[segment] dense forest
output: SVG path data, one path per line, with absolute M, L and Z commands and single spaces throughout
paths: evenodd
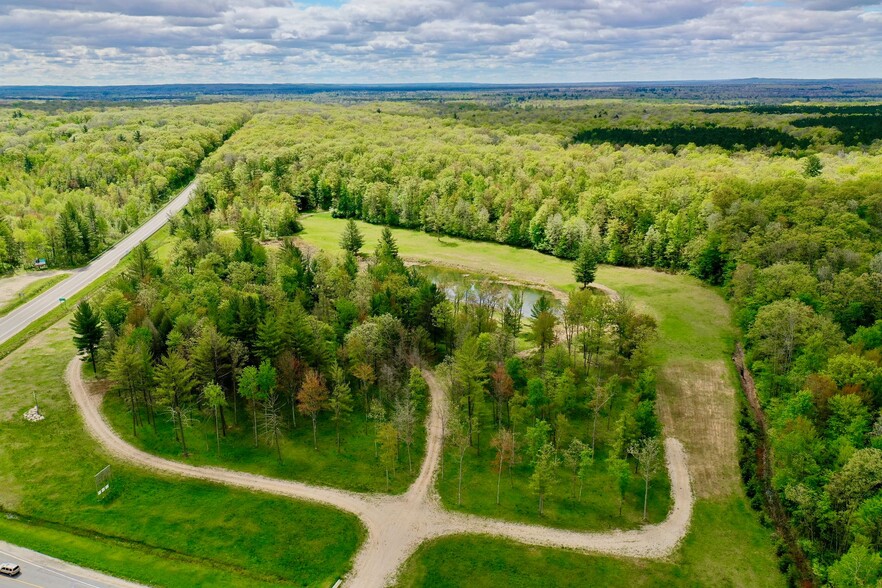
M 746 112 L 689 114 L 689 107 L 646 104 L 563 104 L 539 101 L 525 105 L 381 104 L 346 107 L 309 104 L 284 104 L 258 115 L 206 162 L 205 191 L 218 202 L 242 203 L 237 209 L 257 217 L 259 201 L 281 206 L 293 199 L 300 210 L 326 208 L 340 216 L 532 248 L 565 258 L 575 258 L 582 247 L 589 247 L 602 262 L 690 272 L 731 295 L 763 403 L 770 417 L 775 473 L 774 483 L 818 577 L 837 586 L 852 585 L 843 579 L 856 566 L 872 581 L 880 575 L 882 476 L 882 221 L 882 179 L 878 143 L 856 147 L 841 144 L 839 131 L 824 116 L 804 130 L 787 124 L 797 116 Z M 736 122 L 789 130 L 812 143 L 809 151 L 782 155 L 772 146 L 732 152 L 717 146 L 625 146 L 572 144 L 571 135 L 592 124 L 631 126 L 641 118 L 655 124 L 675 124 L 692 116 L 696 125 L 733 117 Z M 217 215 L 233 221 L 222 205 Z
M 151 215 L 171 193 L 191 180 L 203 158 L 217 147 L 250 117 L 250 108 L 242 103 L 206 106 L 67 109 L 52 110 L 26 107 L 0 109 L 0 238 L 0 274 L 27 265 L 37 258 L 46 258 L 50 265 L 71 266 L 83 264 Z

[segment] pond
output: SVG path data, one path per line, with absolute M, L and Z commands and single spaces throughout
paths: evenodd
M 477 302 L 480 297 L 496 296 L 503 306 L 507 304 L 516 293 L 524 295 L 520 313 L 525 317 L 530 317 L 532 308 L 539 298 L 544 295 L 551 300 L 553 305 L 558 305 L 551 293 L 540 289 L 506 283 L 495 276 L 460 271 L 443 267 L 428 265 L 416 266 L 417 270 L 440 288 L 451 301 L 455 301 L 458 297 L 462 300 Z

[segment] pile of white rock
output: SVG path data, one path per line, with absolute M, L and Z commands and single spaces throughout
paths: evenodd
M 44 416 L 40 414 L 37 406 L 35 406 L 30 409 L 23 415 L 24 419 L 30 422 L 38 422 L 44 420 Z

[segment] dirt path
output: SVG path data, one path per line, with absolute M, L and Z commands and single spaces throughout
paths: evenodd
M 200 467 L 158 457 L 139 450 L 117 436 L 100 412 L 101 395 L 90 394 L 82 378 L 81 362 L 74 357 L 66 371 L 66 377 L 74 400 L 79 407 L 88 431 L 115 457 L 156 471 L 331 505 L 358 516 L 367 529 L 367 539 L 356 557 L 353 568 L 345 580 L 347 585 L 361 588 L 382 587 L 392 582 L 399 568 L 422 542 L 438 536 L 461 533 L 488 534 L 510 538 L 527 544 L 560 547 L 587 552 L 633 557 L 660 558 L 670 554 L 687 532 L 693 505 L 693 499 L 685 452 L 677 440 L 667 439 L 665 444 L 673 501 L 672 511 L 662 523 L 635 530 L 600 533 L 584 533 L 509 522 L 445 511 L 441 506 L 434 484 L 443 448 L 442 428 L 447 408 L 442 389 L 431 372 L 423 371 L 431 393 L 431 409 L 427 419 L 427 448 L 419 475 L 407 492 L 400 496 L 361 494 L 214 467 Z

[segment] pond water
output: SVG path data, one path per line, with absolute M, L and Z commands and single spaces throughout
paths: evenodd
M 427 265 L 428 266 L 417 266 L 417 270 L 440 288 L 450 300 L 454 300 L 457 296 L 475 302 L 478 296 L 491 294 L 482 290 L 485 285 L 489 286 L 496 292 L 503 304 L 507 304 L 514 293 L 523 293 L 523 303 L 521 309 L 522 316 L 530 318 L 532 307 L 543 294 L 550 299 L 553 305 L 558 304 L 551 293 L 540 289 L 504 283 L 494 276 L 465 272 L 443 267 Z

